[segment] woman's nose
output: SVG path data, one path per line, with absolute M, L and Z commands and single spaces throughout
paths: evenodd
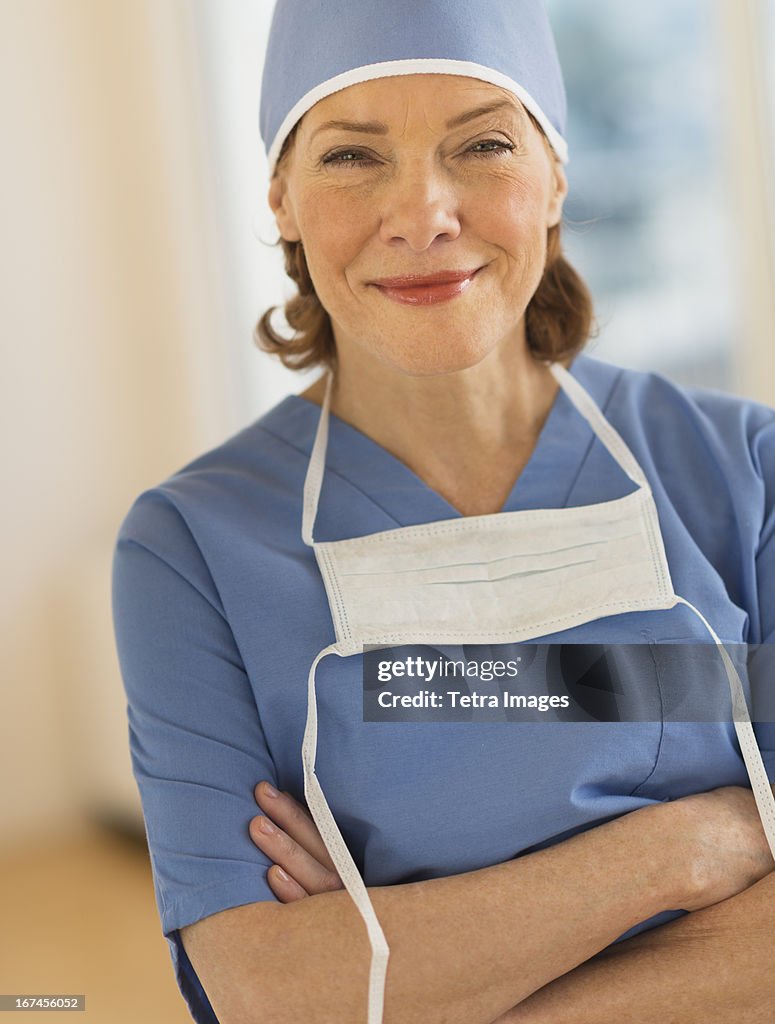
M 428 248 L 435 239 L 442 237 L 452 240 L 459 235 L 461 228 L 459 210 L 460 197 L 454 185 L 442 170 L 423 168 L 398 172 L 388 186 L 382 196 L 383 203 L 380 233 L 383 242 L 390 243 L 398 239 L 405 241 L 414 251 L 422 251 Z

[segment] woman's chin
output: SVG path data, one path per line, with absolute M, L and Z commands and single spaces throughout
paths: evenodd
M 419 343 L 409 348 L 399 350 L 391 349 L 380 354 L 380 358 L 396 370 L 411 376 L 432 376 L 459 372 L 477 365 L 488 355 L 491 349 L 485 346 L 474 346 L 469 343 L 456 345 L 452 344 L 425 344 Z

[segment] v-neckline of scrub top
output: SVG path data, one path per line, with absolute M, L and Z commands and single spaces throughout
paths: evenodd
M 325 474 L 333 473 L 349 482 L 401 527 L 439 520 L 465 518 L 463 514 L 398 458 L 354 426 L 330 412 Z M 500 511 L 505 512 L 524 509 L 564 507 L 595 439 L 594 433 L 560 387 L 557 393 L 529 458 L 513 485 Z M 321 405 L 292 393 L 262 417 L 262 426 L 310 454 L 321 411 Z M 600 407 L 604 407 L 620 370 L 580 353 L 567 369 L 591 394 Z M 597 381 L 595 367 L 604 367 L 610 371 Z

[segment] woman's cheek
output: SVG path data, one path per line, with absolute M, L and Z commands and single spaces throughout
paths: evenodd
M 534 244 L 539 232 L 544 230 L 540 214 L 540 208 L 533 195 L 515 196 L 512 191 L 502 195 L 492 194 L 488 200 L 478 206 L 468 219 L 471 226 L 478 236 L 495 245 L 506 250 L 521 249 L 525 246 Z
M 301 225 L 301 233 L 308 259 L 314 253 L 327 263 L 341 264 L 350 262 L 361 248 L 368 235 L 370 222 L 373 216 L 363 204 L 352 201 L 352 197 L 344 197 L 340 194 L 325 193 L 318 200 L 311 204 Z
M 317 222 L 330 223 L 332 217 L 345 218 L 345 223 L 356 224 L 361 220 L 368 219 L 380 205 L 377 185 L 373 175 L 357 170 L 346 171 L 342 170 L 337 173 L 337 178 L 348 178 L 346 181 L 331 181 L 323 183 L 305 197 L 304 206 L 310 216 Z M 352 217 L 357 217 L 358 221 L 352 221 Z

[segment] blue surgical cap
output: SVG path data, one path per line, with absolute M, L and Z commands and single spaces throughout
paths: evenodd
M 404 74 L 437 73 L 473 77 L 512 91 L 540 125 L 561 162 L 569 160 L 565 138 L 566 98 L 562 74 L 544 0 L 277 0 L 273 13 L 263 73 L 260 106 L 260 128 L 272 174 L 284 140 L 302 115 L 320 100 L 345 87 L 368 80 Z

